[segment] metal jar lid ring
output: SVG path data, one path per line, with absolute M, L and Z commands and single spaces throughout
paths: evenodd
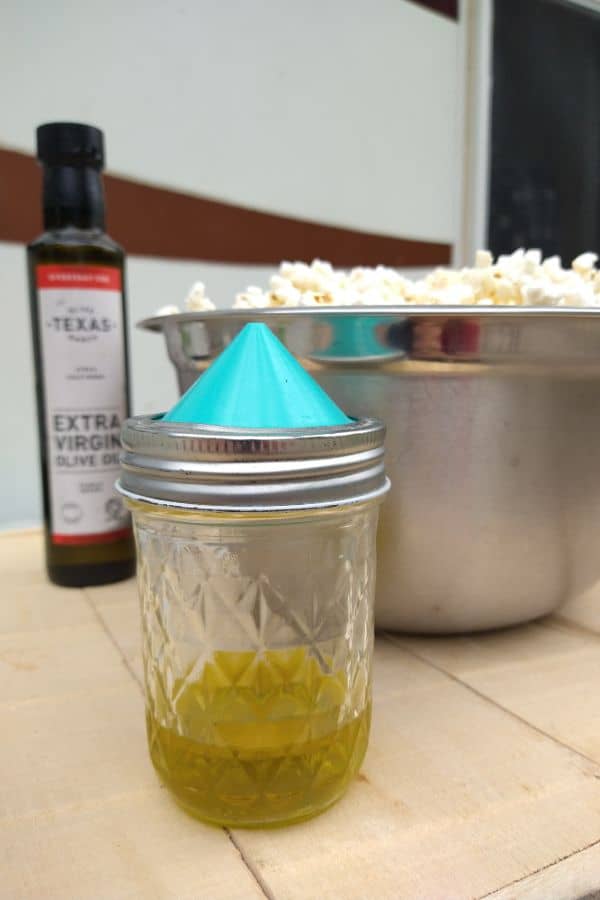
M 267 512 L 344 506 L 381 497 L 389 488 L 383 461 L 384 425 L 375 419 L 361 419 L 349 425 L 301 430 L 239 429 L 213 426 L 165 422 L 159 417 L 141 416 L 128 419 L 122 429 L 122 474 L 116 488 L 126 497 L 165 507 L 218 511 Z

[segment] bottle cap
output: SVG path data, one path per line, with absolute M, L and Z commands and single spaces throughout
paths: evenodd
M 101 170 L 104 165 L 104 136 L 101 130 L 93 126 L 79 123 L 61 122 L 54 122 L 41 125 L 36 129 L 37 147 L 37 157 L 42 164 L 49 166 L 88 166 Z
M 254 323 L 246 325 L 232 342 L 163 418 L 166 423 L 190 423 L 231 428 L 276 429 L 303 429 L 350 425 L 354 421 L 347 416 L 307 372 L 264 323 Z

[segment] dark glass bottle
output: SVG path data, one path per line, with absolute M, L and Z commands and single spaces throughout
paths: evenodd
M 54 583 L 70 586 L 101 584 L 126 578 L 134 572 L 134 551 L 129 517 L 113 487 L 119 471 L 119 438 L 121 422 L 129 413 L 128 368 L 123 250 L 104 232 L 104 198 L 101 172 L 104 164 L 103 133 L 94 127 L 74 123 L 51 123 L 37 128 L 37 156 L 43 167 L 44 233 L 28 246 L 28 262 L 37 405 L 41 458 L 48 576 Z

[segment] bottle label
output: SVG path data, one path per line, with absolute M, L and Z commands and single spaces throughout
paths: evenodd
M 36 274 L 44 386 L 47 466 L 49 480 L 51 539 L 54 544 L 80 545 L 112 541 L 129 533 L 129 518 L 113 486 L 119 473 L 120 429 L 127 412 L 121 272 L 114 267 L 83 265 L 38 265 Z

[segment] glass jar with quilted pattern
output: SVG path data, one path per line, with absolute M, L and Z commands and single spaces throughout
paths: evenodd
M 367 747 L 371 712 L 371 669 L 378 505 L 388 486 L 383 469 L 383 428 L 370 419 L 342 427 L 272 434 L 220 429 L 217 436 L 208 426 L 179 426 L 140 417 L 126 423 L 123 436 L 125 450 L 120 488 L 132 510 L 138 554 L 138 580 L 142 616 L 147 728 L 150 754 L 157 772 L 184 808 L 203 820 L 229 826 L 272 826 L 309 818 L 337 801 L 358 771 Z

